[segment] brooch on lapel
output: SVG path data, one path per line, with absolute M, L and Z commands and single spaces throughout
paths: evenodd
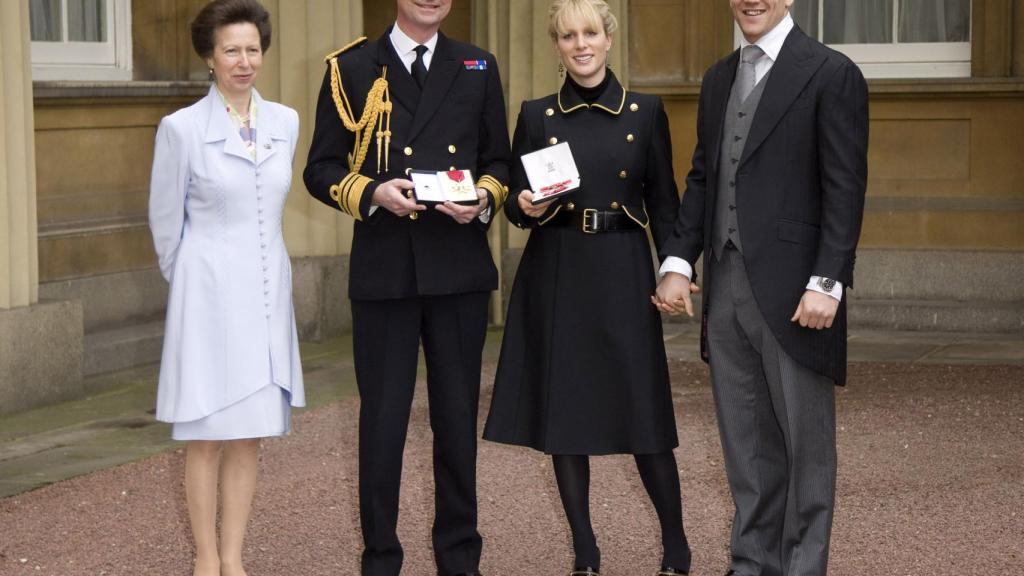
M 463 64 L 464 64 L 466 70 L 487 70 L 487 62 L 484 60 L 464 60 Z

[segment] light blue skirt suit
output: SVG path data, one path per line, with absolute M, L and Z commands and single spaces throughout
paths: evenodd
M 291 266 L 282 235 L 282 212 L 292 179 L 292 163 L 298 137 L 298 115 L 293 109 L 263 100 L 254 90 L 255 124 L 254 152 L 246 147 L 215 86 L 208 95 L 195 104 L 163 118 L 157 131 L 148 218 L 161 270 L 170 285 L 157 403 L 156 419 L 172 423 L 175 440 L 227 440 L 281 435 L 289 432 L 291 407 L 306 404 L 292 301 Z

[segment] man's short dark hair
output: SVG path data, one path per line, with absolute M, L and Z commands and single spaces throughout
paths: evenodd
M 195 51 L 200 57 L 205 58 L 212 56 L 215 45 L 215 34 L 218 29 L 232 24 L 249 23 L 255 25 L 259 32 L 261 48 L 264 53 L 269 49 L 271 42 L 271 25 L 269 12 L 256 0 L 213 0 L 202 9 L 191 23 L 191 33 L 192 43 Z

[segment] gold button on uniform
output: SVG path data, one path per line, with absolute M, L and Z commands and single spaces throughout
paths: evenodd
M 624 170 L 619 173 L 620 180 L 621 179 L 626 179 L 627 177 L 627 172 Z
M 545 112 L 546 116 L 550 116 L 549 117 L 554 115 L 554 111 L 552 108 L 548 108 Z
M 613 210 L 618 210 L 620 207 L 619 203 L 613 201 L 610 206 Z
M 549 140 L 549 144 L 553 145 L 557 144 L 558 140 L 556 137 L 551 137 Z
M 634 103 L 631 103 L 630 105 L 630 109 L 633 113 L 634 112 L 638 111 L 639 107 L 638 104 Z
M 569 202 L 567 206 L 567 208 L 569 211 L 573 211 L 575 209 L 575 205 L 573 202 Z
M 406 168 L 405 173 L 408 177 L 411 174 L 412 168 Z
M 449 169 L 449 171 L 455 171 L 456 169 L 456 167 L 454 166 L 450 166 Z
M 404 154 L 407 156 L 411 156 L 413 153 L 413 149 L 410 147 L 405 147 L 404 150 Z
M 456 151 L 456 147 L 453 145 L 449 145 L 448 148 L 449 153 L 454 154 Z
M 628 142 L 632 142 L 636 139 L 635 138 L 633 134 L 628 134 L 626 138 L 626 141 Z

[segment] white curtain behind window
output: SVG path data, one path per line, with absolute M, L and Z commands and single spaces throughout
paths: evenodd
M 815 39 L 819 39 L 818 10 L 818 0 L 795 0 L 794 4 L 790 8 L 790 12 L 795 22 L 806 34 Z
M 67 0 L 69 41 L 82 42 L 106 42 L 105 9 L 105 0 Z
M 62 38 L 62 23 L 61 4 L 60 0 L 30 0 L 30 22 L 31 40 L 36 42 L 47 41 L 60 42 Z
M 970 0 L 901 0 L 899 8 L 899 42 L 967 42 L 970 38 Z
M 892 22 L 893 0 L 824 0 L 824 43 L 832 44 L 892 43 L 893 38 Z

